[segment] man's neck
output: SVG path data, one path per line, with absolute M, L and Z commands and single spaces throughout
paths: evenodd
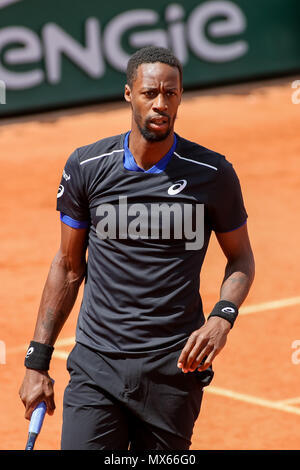
M 168 137 L 161 141 L 155 142 L 150 142 L 145 139 L 142 135 L 138 129 L 132 129 L 129 137 L 129 141 L 128 145 L 129 149 L 133 156 L 138 166 L 143 169 L 147 170 L 157 163 L 169 151 L 173 144 L 174 138 L 174 131 L 171 131 Z

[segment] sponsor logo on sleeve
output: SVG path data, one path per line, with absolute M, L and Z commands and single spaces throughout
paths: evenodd
M 63 195 L 64 191 L 64 186 L 61 184 L 60 184 L 58 189 L 57 198 L 59 198 Z
M 71 179 L 71 175 L 68 175 L 64 169 L 63 171 L 63 178 L 67 181 L 69 181 Z

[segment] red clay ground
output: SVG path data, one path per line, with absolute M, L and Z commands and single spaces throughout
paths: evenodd
M 201 413 L 194 430 L 192 449 L 300 449 L 300 400 L 287 407 L 282 404 L 275 408 L 274 402 L 300 397 L 300 364 L 292 363 L 292 342 L 300 338 L 299 315 L 299 277 L 300 142 L 299 135 L 300 105 L 291 104 L 292 79 L 226 88 L 213 91 L 187 94 L 180 109 L 176 130 L 181 135 L 224 154 L 234 164 L 242 185 L 249 218 L 249 230 L 256 261 L 256 279 L 244 307 L 284 299 L 282 307 L 271 305 L 269 309 L 240 316 L 226 346 L 214 362 L 215 378 L 205 394 Z M 59 244 L 60 226 L 58 214 L 55 210 L 57 188 L 65 161 L 74 148 L 126 130 L 130 127 L 130 113 L 126 105 L 97 106 L 75 111 L 49 113 L 25 119 L 7 120 L 0 125 L 1 255 L 0 339 L 6 343 L 6 364 L 0 364 L 0 450 L 24 449 L 28 427 L 18 392 L 24 374 L 23 361 L 25 348 L 32 336 L 41 293 L 51 261 Z M 55 379 L 57 409 L 54 416 L 46 418 L 35 449 L 59 449 L 63 392 L 68 380 L 64 358 L 54 357 L 50 373 Z M 201 290 L 207 314 L 217 298 L 225 264 L 225 260 L 213 236 L 203 268 Z M 80 298 L 60 336 L 60 340 L 73 337 Z M 72 345 L 56 346 L 58 351 L 69 351 Z M 285 299 L 295 298 L 290 307 Z

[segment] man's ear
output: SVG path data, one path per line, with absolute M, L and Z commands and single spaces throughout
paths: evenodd
M 131 101 L 131 90 L 128 84 L 125 84 L 124 97 L 126 101 L 130 103 Z

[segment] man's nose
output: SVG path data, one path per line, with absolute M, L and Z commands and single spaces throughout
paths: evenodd
M 153 109 L 155 110 L 162 111 L 166 111 L 168 107 L 166 100 L 163 94 L 161 93 L 159 93 L 156 98 L 153 104 Z

